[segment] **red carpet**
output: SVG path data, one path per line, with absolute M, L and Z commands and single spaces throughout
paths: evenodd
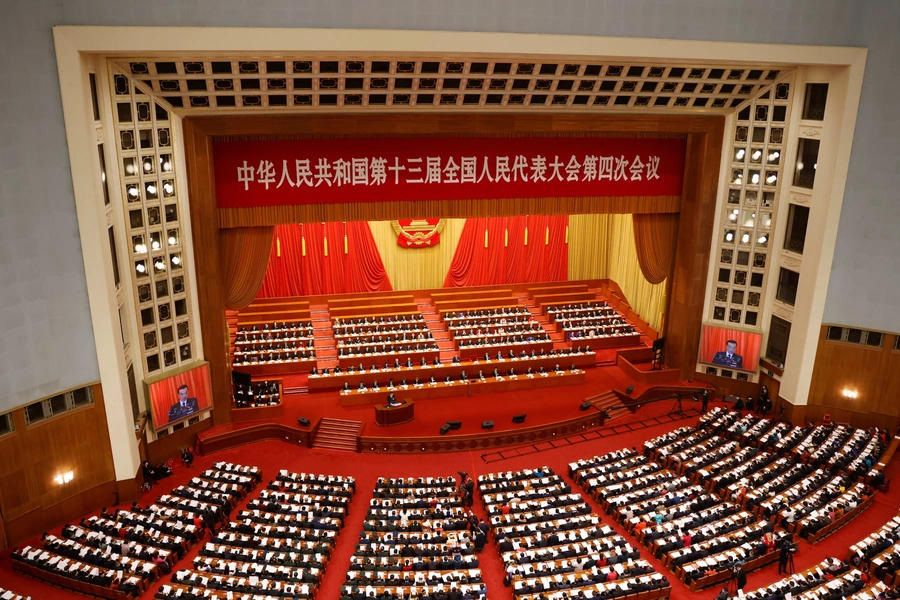
M 474 476 L 478 474 L 547 465 L 566 478 L 567 464 L 574 460 L 628 446 L 640 446 L 644 440 L 678 427 L 684 423 L 670 423 L 488 464 L 483 463 L 479 453 L 468 452 L 406 456 L 366 454 L 362 455 L 299 448 L 276 441 L 263 442 L 198 458 L 191 470 L 175 465 L 175 475 L 141 499 L 147 503 L 169 488 L 184 483 L 194 474 L 220 459 L 262 467 L 264 479 L 281 468 L 298 471 L 351 475 L 356 477 L 358 493 L 353 500 L 346 525 L 339 537 L 334 555 L 327 569 L 318 598 L 330 600 L 337 598 L 371 497 L 376 477 L 383 476 L 455 475 L 457 470 L 463 470 Z M 896 514 L 900 505 L 900 493 L 889 496 L 879 494 L 871 507 L 847 526 L 814 547 L 800 541 L 800 551 L 795 561 L 798 572 L 819 562 L 826 556 L 845 558 L 847 547 L 875 530 Z M 23 594 L 29 594 L 36 600 L 51 600 L 82 597 L 76 593 L 62 590 L 12 572 L 7 552 L 0 556 L 0 585 Z M 479 558 L 490 600 L 512 600 L 511 591 L 502 585 L 503 573 L 498 551 L 491 540 Z M 673 587 L 672 597 L 677 600 L 692 597 L 710 600 L 720 591 L 715 587 L 694 595 L 641 547 L 642 556 L 668 577 Z M 749 575 L 747 590 L 770 584 L 779 578 L 775 564 Z M 635 415 L 615 421 L 622 424 L 651 416 L 667 414 L 671 407 L 671 401 L 645 407 Z M 896 462 L 888 467 L 887 478 L 892 477 L 899 467 Z M 631 540 L 611 519 L 604 517 L 604 521 Z M 197 553 L 198 546 L 179 564 L 184 565 Z M 158 586 L 157 582 L 142 598 L 150 599 Z M 599 508 L 585 495 L 597 514 L 603 515 Z M 483 513 L 476 501 L 476 513 Z M 248 497 L 256 497 L 258 490 Z

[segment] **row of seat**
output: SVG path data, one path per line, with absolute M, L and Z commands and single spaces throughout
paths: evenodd
M 199 537 L 202 529 L 217 522 L 259 482 L 257 472 L 251 468 L 225 463 L 218 464 L 192 478 L 188 484 L 175 488 L 172 493 L 160 496 L 155 503 L 145 508 L 139 508 L 135 503 L 129 510 L 117 510 L 110 514 L 104 509 L 100 515 L 81 520 L 78 525 L 68 525 L 63 528 L 61 538 L 44 534 L 39 548 L 27 547 L 14 550 L 11 556 L 14 568 L 64 587 L 103 597 L 120 598 L 139 595 L 161 574 L 169 572 L 174 564 Z
M 398 600 L 414 597 L 435 597 L 474 600 L 486 600 L 486 591 L 477 553 L 485 543 L 484 533 L 457 491 L 457 480 L 452 477 L 418 477 L 414 478 L 379 478 L 341 591 L 342 600 L 360 600 L 371 597 Z
M 752 568 L 763 566 L 775 558 L 770 545 L 783 533 L 775 531 L 771 524 L 759 521 L 756 515 L 720 498 L 683 474 L 691 471 L 699 475 L 698 463 L 706 454 L 731 445 L 727 440 L 685 427 L 647 441 L 642 454 L 633 449 L 623 449 L 568 465 L 577 483 L 595 497 L 601 505 L 672 571 L 695 590 L 729 578 L 730 568 L 740 561 Z M 666 465 L 679 467 L 679 473 Z
M 343 525 L 355 491 L 355 481 L 348 477 L 290 472 L 283 470 L 225 526 L 219 529 L 201 549 L 190 567 L 176 572 L 169 583 L 159 587 L 155 595 L 158 599 L 190 597 L 205 598 L 244 598 L 251 600 L 274 598 L 310 598 L 314 596 L 332 554 L 337 536 Z
M 246 408 L 277 405 L 281 403 L 281 380 L 261 380 L 259 381 L 253 381 L 249 384 L 236 383 L 233 390 L 234 406 L 237 408 Z
M 740 453 L 748 459 L 736 465 L 726 458 L 706 470 L 710 487 L 753 510 L 813 543 L 832 533 L 860 514 L 873 501 L 873 489 L 864 483 L 867 474 L 884 451 L 884 444 L 877 431 L 854 429 L 847 425 L 793 427 L 764 418 L 747 415 L 735 421 L 724 408 L 702 418 L 701 425 L 708 431 L 717 431 L 743 445 Z
M 579 595 L 610 597 L 661 597 L 669 594 L 670 585 L 664 576 L 658 573 L 625 538 L 603 523 L 578 493 L 573 493 L 568 483 L 547 467 L 512 472 L 496 473 L 479 476 L 478 485 L 506 570 L 506 581 L 518 599 L 575 597 Z

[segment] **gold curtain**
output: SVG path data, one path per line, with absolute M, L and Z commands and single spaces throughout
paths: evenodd
M 634 214 L 633 219 L 633 233 L 638 259 L 642 272 L 647 280 L 653 284 L 658 284 L 664 281 L 669 275 L 674 260 L 679 214 Z
M 248 307 L 256 296 L 265 276 L 272 247 L 274 227 L 246 227 L 231 229 L 225 229 L 220 232 L 222 243 L 221 255 L 223 259 L 222 270 L 225 280 L 225 301 L 227 309 L 238 310 Z
M 632 214 L 581 214 L 569 216 L 569 280 L 600 279 L 609 279 L 618 284 L 632 308 L 656 330 L 660 328 L 665 307 L 666 282 L 651 284 L 642 273 L 636 249 Z
M 401 247 L 397 242 L 397 236 L 390 221 L 370 221 L 369 225 L 375 242 L 394 290 L 398 291 L 403 290 L 432 289 L 442 287 L 457 247 L 466 219 L 446 219 L 444 227 L 440 235 L 440 242 L 435 246 L 415 249 Z

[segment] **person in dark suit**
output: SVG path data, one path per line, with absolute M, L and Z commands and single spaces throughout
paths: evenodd
M 393 392 L 389 392 L 387 396 L 386 402 L 388 407 L 390 407 L 399 406 L 401 403 L 397 401 Z
M 184 384 L 177 389 L 178 397 L 178 402 L 172 405 L 168 412 L 168 422 L 172 422 L 186 417 L 197 412 L 199 408 L 197 399 L 189 397 L 189 389 L 188 385 Z
M 736 353 L 737 345 L 737 341 L 732 339 L 726 342 L 726 350 L 717 352 L 714 354 L 712 362 L 714 364 L 737 369 L 743 369 L 742 356 Z

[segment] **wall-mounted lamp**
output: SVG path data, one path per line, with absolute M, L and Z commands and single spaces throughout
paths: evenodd
M 855 399 L 858 397 L 859 393 L 857 390 L 853 390 L 845 388 L 842 393 L 844 397 L 851 399 Z
M 63 473 L 58 474 L 54 479 L 57 484 L 62 485 L 71 482 L 73 479 L 74 475 L 73 471 L 68 471 Z

